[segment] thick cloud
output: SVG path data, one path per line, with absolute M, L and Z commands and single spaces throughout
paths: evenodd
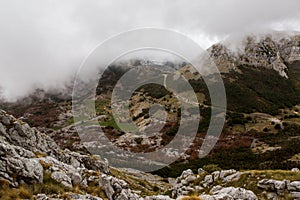
M 95 46 L 109 37 L 122 31 L 140 27 L 154 27 L 174 29 L 191 37 L 204 47 L 208 46 L 233 34 L 259 32 L 274 29 L 287 31 L 300 30 L 300 0 L 294 0 L 283 1 L 279 0 L 244 0 L 187 0 L 110 0 L 29 0 L 25 1 L 19 0 L 1 0 L 0 5 L 0 84 L 6 97 L 12 99 L 25 94 L 34 87 L 53 87 L 62 86 L 77 69 L 82 61 Z

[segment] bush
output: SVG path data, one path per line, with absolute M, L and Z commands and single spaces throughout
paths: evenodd
M 281 125 L 279 124 L 277 124 L 273 127 L 277 130 L 280 130 L 281 129 Z
M 201 168 L 204 168 L 202 169 L 208 172 L 209 173 L 211 173 L 215 171 L 219 171 L 222 170 L 218 165 L 214 164 L 208 164 L 210 165 L 205 165 Z
M 134 139 L 137 144 L 141 144 L 143 140 L 143 138 L 139 138 L 141 137 L 137 138 Z
M 248 119 L 250 118 L 245 118 L 243 114 L 239 113 L 228 113 L 227 117 L 228 119 L 228 125 L 231 126 L 235 124 L 239 124 L 243 125 L 249 121 Z M 251 116 L 250 119 L 251 121 Z
M 263 130 L 264 132 L 268 132 L 269 130 L 266 126 Z

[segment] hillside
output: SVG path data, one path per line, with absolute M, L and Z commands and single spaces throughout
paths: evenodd
M 246 199 L 253 200 L 273 197 L 298 199 L 300 193 L 299 168 L 291 171 L 249 171 L 223 170 L 213 165 L 208 165 L 200 168 L 195 175 L 190 169 L 182 172 L 181 177 L 167 179 L 131 169 L 118 169 L 111 167 L 106 160 L 94 155 L 79 153 L 68 150 L 62 150 L 51 138 L 1 110 L 0 115 L 0 152 L 1 156 L 0 163 L 0 199 L 35 199 L 39 200 L 52 199 L 88 199 L 99 200 L 103 199 L 116 200 L 156 200 L 189 199 Z
M 114 63 L 105 70 L 98 84 L 95 104 L 97 115 L 87 121 L 80 121 L 81 125 L 88 129 L 99 123 L 104 131 L 107 138 L 117 147 L 132 152 L 150 152 L 158 150 L 171 142 L 176 135 L 181 117 L 180 106 L 175 94 L 156 84 L 149 84 L 138 88 L 131 97 L 130 112 L 132 119 L 139 129 L 145 128 L 151 121 L 149 114 L 151 106 L 155 104 L 163 105 L 168 114 L 166 122 L 160 131 L 149 137 L 121 130 L 113 119 L 110 102 L 113 89 L 120 77 L 134 67 L 146 65 L 167 66 L 177 70 L 186 78 L 193 88 L 198 99 L 201 116 L 196 137 L 189 149 L 175 162 L 169 166 L 149 174 L 134 170 L 109 167 L 106 160 L 90 154 L 86 145 L 82 144 L 75 127 L 72 112 L 72 98 L 69 92 L 60 93 L 40 90 L 16 102 L 2 102 L 0 108 L 7 111 L 1 111 L 0 118 L 1 147 L 0 178 L 3 182 L 0 194 L 2 200 L 9 193 L 16 195 L 6 199 L 27 198 L 47 199 L 49 197 L 67 199 L 95 199 L 99 197 L 103 199 L 147 199 L 151 200 L 176 198 L 183 195 L 201 196 L 202 199 L 275 199 L 300 198 L 299 173 L 296 168 L 300 168 L 300 35 L 275 37 L 267 36 L 250 36 L 244 39 L 242 49 L 234 50 L 223 44 L 217 44 L 208 49 L 209 54 L 220 70 L 226 90 L 227 102 L 226 122 L 218 142 L 208 156 L 199 160 L 198 155 L 209 125 L 211 108 L 209 93 L 204 81 L 189 63 L 182 62 L 176 63 L 164 62 L 158 63 L 144 62 L 138 59 L 120 63 Z

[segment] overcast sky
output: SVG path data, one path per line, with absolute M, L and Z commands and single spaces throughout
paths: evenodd
M 0 85 L 5 96 L 11 99 L 24 95 L 33 87 L 51 87 L 60 86 L 77 70 L 81 63 L 91 50 L 104 40 L 111 36 L 130 29 L 145 27 L 152 27 L 173 29 L 189 36 L 205 48 L 232 35 L 238 34 L 257 33 L 273 29 L 287 31 L 300 31 L 300 0 L 169 0 L 25 0 L 0 0 L 0 70 L 1 74 Z

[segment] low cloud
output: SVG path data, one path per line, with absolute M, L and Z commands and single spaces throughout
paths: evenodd
M 54 87 L 62 87 L 76 72 L 84 58 L 101 42 L 114 34 L 131 29 L 145 27 L 152 27 L 173 29 L 189 36 L 205 48 L 216 42 L 235 34 L 244 34 L 261 32 L 273 29 L 285 31 L 300 30 L 300 10 L 300 1 L 296 0 L 283 1 L 277 0 L 267 0 L 263 1 L 257 0 L 248 1 L 232 0 L 209 0 L 205 1 L 193 0 L 149 0 L 91 0 L 87 1 L 83 0 L 30 0 L 26 1 L 18 0 L 2 0 L 0 4 L 0 71 L 1 75 L 0 84 L 3 94 L 7 99 L 12 100 L 27 94 L 35 87 L 49 88 Z

